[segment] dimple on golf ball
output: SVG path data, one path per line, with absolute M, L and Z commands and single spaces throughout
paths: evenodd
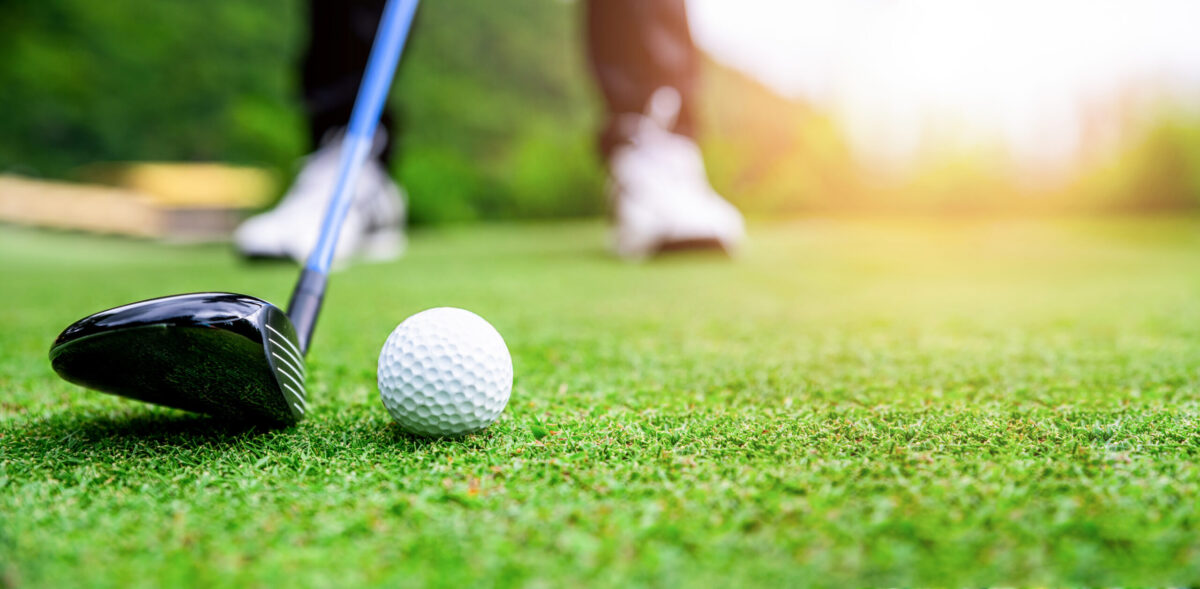
M 454 436 L 481 430 L 496 420 L 509 400 L 513 381 L 513 371 L 511 357 L 503 339 L 493 326 L 481 317 L 463 309 L 444 307 L 425 310 L 410 317 L 395 328 L 383 346 L 378 363 L 378 385 L 384 406 L 401 427 L 411 433 L 429 436 Z

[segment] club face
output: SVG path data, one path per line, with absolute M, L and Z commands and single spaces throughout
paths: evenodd
M 241 422 L 290 425 L 305 417 L 306 408 L 305 367 L 293 326 L 284 311 L 258 298 L 228 293 L 195 293 L 147 300 L 97 313 L 74 323 L 61 333 L 49 352 L 54 371 L 69 382 L 106 393 Z

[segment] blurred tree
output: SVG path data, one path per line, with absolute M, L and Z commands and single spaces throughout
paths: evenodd
M 102 3 L 82 0 L 8 0 L 0 10 L 0 88 L 0 168 L 21 170 L 53 177 L 67 176 L 74 166 L 98 160 L 225 160 L 279 165 L 295 156 L 301 142 L 300 114 L 292 97 L 295 77 L 292 65 L 299 35 L 300 9 L 294 0 L 188 2 L 183 0 L 110 0 Z
M 296 159 L 308 149 L 298 94 L 298 62 L 304 42 L 304 0 L 3 0 L 0 9 L 0 170 L 67 179 L 79 165 L 102 160 L 215 160 L 264 165 L 290 176 Z M 604 211 L 603 173 L 595 156 L 593 133 L 599 108 L 586 72 L 579 6 L 571 0 L 443 0 L 424 2 L 392 96 L 402 125 L 394 171 L 411 195 L 411 219 L 421 224 L 488 218 L 590 215 Z M 702 108 L 701 140 L 715 187 L 746 211 L 764 213 L 839 210 L 890 210 L 973 213 L 1000 210 L 1141 210 L 1200 206 L 1200 122 L 1191 110 L 1169 113 L 1110 161 L 1082 170 L 1064 190 L 1034 194 L 1015 178 L 1019 174 L 1000 153 L 945 154 L 930 159 L 906 176 L 878 182 L 859 164 L 833 118 L 808 104 L 786 100 L 735 71 L 708 61 Z
M 413 195 L 411 211 L 414 220 L 432 222 L 490 217 L 545 216 L 593 214 L 603 211 L 602 176 L 595 154 L 592 137 L 598 108 L 587 72 L 577 5 L 559 0 L 444 0 L 423 3 L 412 40 L 399 74 L 395 96 L 403 129 L 397 173 Z
M 214 160 L 265 165 L 290 175 L 295 158 L 307 150 L 298 93 L 298 61 L 304 41 L 304 2 L 297 0 L 106 0 L 7 0 L 0 8 L 0 150 L 0 170 L 67 179 L 83 163 L 120 160 Z M 592 105 L 579 36 L 576 6 L 556 0 L 447 0 L 424 3 L 392 98 L 404 121 L 396 170 L 413 195 L 412 215 L 416 222 L 512 216 L 586 214 L 601 211 L 600 174 L 591 149 Z M 578 155 L 579 163 L 562 166 L 563 154 Z

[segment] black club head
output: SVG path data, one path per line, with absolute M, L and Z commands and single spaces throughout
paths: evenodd
M 288 425 L 298 422 L 306 414 L 305 367 L 300 341 L 289 317 L 280 309 L 258 298 L 228 293 L 194 293 L 147 300 L 97 313 L 74 323 L 61 333 L 49 351 L 53 369 L 65 380 L 97 391 L 241 422 Z

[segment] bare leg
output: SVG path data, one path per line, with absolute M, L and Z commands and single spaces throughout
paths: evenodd
M 690 137 L 694 134 L 693 106 L 699 59 L 690 32 L 684 0 L 588 0 L 586 10 L 589 60 L 606 105 L 607 120 L 601 132 L 600 147 L 606 158 L 616 146 L 628 141 L 631 130 L 620 124 L 622 114 L 643 112 L 655 91 L 663 86 L 676 89 L 682 99 L 681 108 L 671 132 Z

